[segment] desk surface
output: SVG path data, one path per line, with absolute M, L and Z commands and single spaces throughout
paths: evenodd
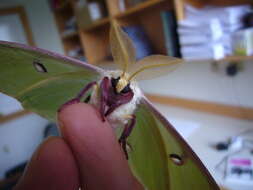
M 253 185 L 248 185 L 244 183 L 236 183 L 226 182 L 223 177 L 223 173 L 216 170 L 215 167 L 222 159 L 228 152 L 220 152 L 215 150 L 212 145 L 218 142 L 227 140 L 229 138 L 239 134 L 241 132 L 251 128 L 253 129 L 253 121 L 248 121 L 242 120 L 223 117 L 215 115 L 212 115 L 200 112 L 197 112 L 180 108 L 172 107 L 157 104 L 155 105 L 173 124 L 173 120 L 182 121 L 185 125 L 185 131 L 181 126 L 178 128 L 182 135 L 185 136 L 186 140 L 197 154 L 203 162 L 215 179 L 218 184 L 229 190 L 253 190 Z M 174 127 L 177 128 L 176 123 Z M 189 123 L 189 125 L 186 124 Z

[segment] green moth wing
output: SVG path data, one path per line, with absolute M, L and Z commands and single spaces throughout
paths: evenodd
M 129 143 L 132 148 L 129 152 L 129 160 L 132 170 L 137 177 L 145 186 L 149 190 L 187 190 L 185 189 L 193 190 L 218 190 L 219 188 L 212 177 L 196 155 L 189 146 L 166 119 L 144 98 L 143 98 L 137 108 L 136 113 L 136 125 L 128 140 Z
M 0 41 L 0 91 L 19 100 L 26 109 L 33 111 L 51 120 L 55 120 L 56 116 L 57 110 L 61 105 L 77 95 L 78 93 L 87 83 L 100 80 L 103 75 L 103 70 L 76 60 L 40 49 L 34 48 L 19 44 Z M 132 171 L 148 190 L 182 190 L 186 189 L 197 190 L 203 189 L 208 190 L 216 190 L 218 187 L 213 179 L 198 158 L 187 144 L 168 122 L 154 109 L 148 101 L 143 98 L 137 108 L 136 113 L 137 123 L 128 141 L 132 148 L 129 154 L 129 161 Z
M 46 118 L 54 121 L 56 118 L 57 109 L 64 103 L 76 96 L 81 89 L 89 82 L 99 80 L 101 77 L 102 70 L 98 68 L 74 59 L 44 50 L 16 43 L 0 41 L 0 91 L 15 98 L 21 102 L 24 108 L 37 113 Z

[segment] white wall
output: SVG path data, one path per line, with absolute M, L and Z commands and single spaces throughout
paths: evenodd
M 139 82 L 142 88 L 145 92 L 178 97 L 198 100 L 215 102 L 227 104 L 232 105 L 242 106 L 253 107 L 253 99 L 252 101 L 253 93 L 253 66 L 252 62 L 248 62 L 243 65 L 244 69 L 243 71 L 238 73 L 238 75 L 231 77 L 225 75 L 225 69 L 223 65 L 219 66 L 221 67 L 219 71 L 212 71 L 211 64 L 207 63 L 187 63 L 167 75 L 156 79 Z
M 13 14 L 11 15 L 6 15 L 0 16 L 0 40 L 12 41 L 22 43 L 27 44 L 27 41 L 24 29 L 20 18 L 18 14 Z
M 63 48 L 58 31 L 56 25 L 54 18 L 54 16 L 51 11 L 47 0 L 1 0 L 0 4 L 0 8 L 21 5 L 25 8 L 29 23 L 32 31 L 33 37 L 37 47 L 43 48 L 46 49 L 63 54 L 64 53 Z
M 38 47 L 46 49 L 63 54 L 63 48 L 58 31 L 56 27 L 54 16 L 51 11 L 47 0 L 25 0 L 24 3 L 25 9 L 27 13 L 33 33 L 33 35 L 35 42 Z

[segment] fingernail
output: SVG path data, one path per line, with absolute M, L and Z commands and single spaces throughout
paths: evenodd
M 77 99 L 73 99 L 68 101 L 67 102 L 60 106 L 61 107 L 57 110 L 59 114 L 63 109 L 64 109 L 70 105 L 78 103 L 79 103 L 81 102 Z

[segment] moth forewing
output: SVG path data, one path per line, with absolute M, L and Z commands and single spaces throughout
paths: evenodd
M 111 52 L 115 63 L 120 66 L 124 74 L 126 73 L 130 64 L 134 64 L 136 55 L 135 54 L 135 49 L 133 44 L 131 40 L 128 36 L 120 27 L 116 22 L 113 22 L 113 27 L 111 27 L 110 34 L 110 42 Z

